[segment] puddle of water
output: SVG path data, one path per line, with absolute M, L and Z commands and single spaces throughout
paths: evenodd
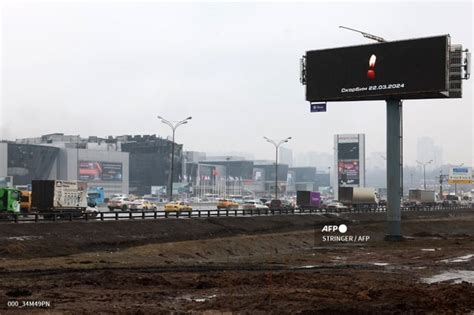
M 474 256 L 474 254 L 470 254 L 468 255 L 462 256 L 449 259 L 440 260 L 442 261 L 440 262 L 449 263 L 458 263 L 470 261 Z
M 432 252 L 436 251 L 436 249 L 428 248 L 430 249 L 421 249 L 421 251 Z
M 422 278 L 423 282 L 431 284 L 431 283 L 446 282 L 452 283 L 457 284 L 455 283 L 460 283 L 463 281 L 474 283 L 474 271 L 468 270 L 451 270 L 453 271 L 449 271 L 430 277 L 426 278 Z
M 378 266 L 388 266 L 389 264 L 388 263 L 376 262 L 374 263 L 373 264 L 373 265 Z

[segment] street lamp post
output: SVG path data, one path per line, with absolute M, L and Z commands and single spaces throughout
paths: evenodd
M 275 200 L 278 200 L 278 186 L 277 182 L 278 178 L 278 149 L 280 145 L 289 141 L 293 137 L 289 137 L 283 140 L 281 140 L 277 142 L 266 137 L 262 137 L 268 142 L 271 143 L 275 146 L 276 152 L 275 174 Z
M 415 161 L 421 165 L 423 165 L 424 182 L 424 190 L 426 190 L 426 174 L 425 170 L 426 166 L 427 165 L 434 161 L 432 160 L 430 160 L 426 162 Z
M 160 116 L 156 117 L 161 120 L 161 122 L 169 126 L 172 130 L 172 140 L 171 159 L 170 172 L 169 189 L 170 187 L 169 196 L 169 201 L 172 201 L 173 197 L 173 181 L 174 163 L 175 141 L 175 132 L 178 127 L 189 122 L 187 121 L 192 119 L 192 117 L 191 116 L 174 124 Z

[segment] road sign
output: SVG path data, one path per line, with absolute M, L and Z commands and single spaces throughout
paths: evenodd
M 469 167 L 452 167 L 449 172 L 448 183 L 451 184 L 472 184 L 472 169 Z
M 326 112 L 326 103 L 312 103 L 314 104 L 310 104 L 310 111 L 313 112 Z

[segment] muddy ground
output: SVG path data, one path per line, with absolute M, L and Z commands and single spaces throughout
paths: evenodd
M 384 214 L 301 215 L 246 218 L 172 219 L 155 221 L 83 222 L 8 224 L 0 224 L 0 313 L 15 314 L 45 313 L 50 314 L 112 314 L 117 313 L 136 314 L 179 313 L 236 313 L 259 314 L 275 313 L 402 314 L 468 314 L 474 311 L 474 210 L 442 212 L 413 212 L 403 214 L 403 233 L 407 239 L 397 243 L 383 241 L 385 231 Z M 323 226 L 344 224 L 349 228 L 346 233 L 322 232 Z M 354 242 L 326 242 L 322 237 L 345 236 L 360 237 Z M 15 305 L 26 303 L 31 305 L 20 308 Z

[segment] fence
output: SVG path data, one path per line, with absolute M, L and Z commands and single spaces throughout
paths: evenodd
M 121 211 L 99 212 L 93 213 L 87 212 L 79 216 L 73 213 L 31 213 L 27 215 L 21 214 L 14 214 L 2 219 L 3 222 L 11 222 L 15 223 L 48 221 L 49 222 L 80 221 L 105 221 L 159 219 L 182 218 L 236 217 L 270 216 L 275 215 L 301 215 L 329 213 L 369 213 L 386 212 L 386 206 L 378 206 L 380 207 L 353 209 L 342 208 L 334 209 L 254 209 L 244 210 L 240 209 L 230 210 L 198 210 L 173 212 L 161 210 L 147 211 Z M 472 209 L 472 207 L 467 205 L 461 205 L 443 206 L 419 206 L 401 207 L 401 212 L 418 211 L 449 211 L 465 209 Z

